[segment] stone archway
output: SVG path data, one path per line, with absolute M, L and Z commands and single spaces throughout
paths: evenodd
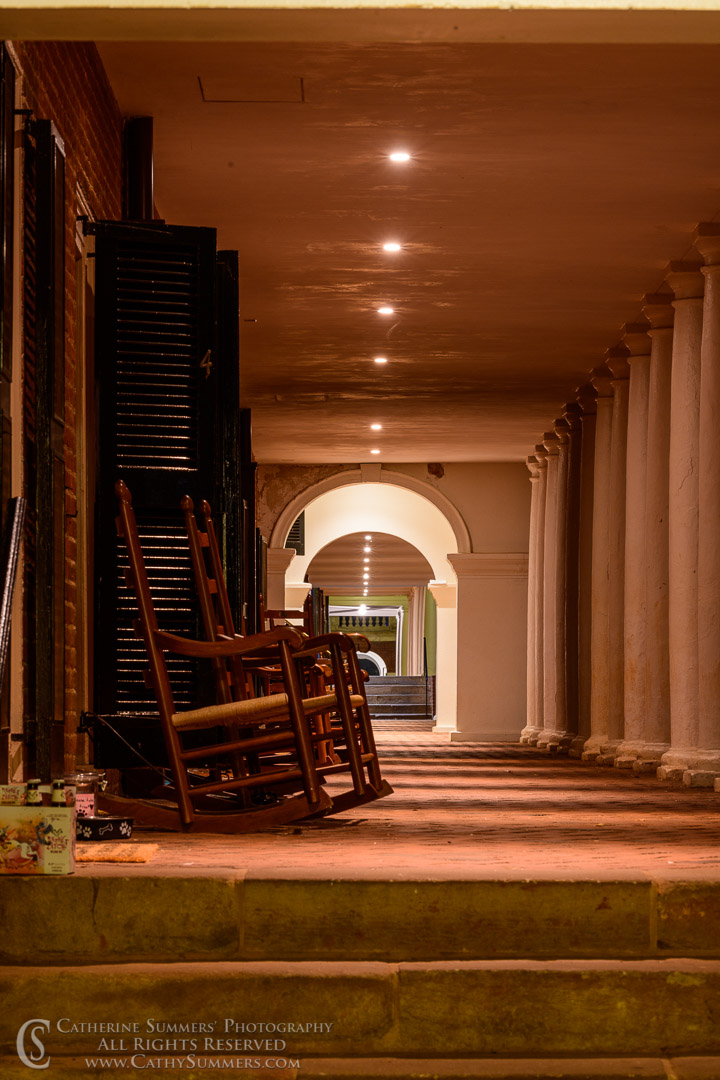
M 305 489 L 287 504 L 278 517 L 272 530 L 268 552 L 268 601 L 271 606 L 297 606 L 298 600 L 307 587 L 304 581 L 307 566 L 321 547 L 345 534 L 366 529 L 386 532 L 399 536 L 413 545 L 427 558 L 435 576 L 428 586 L 437 604 L 437 707 L 434 730 L 448 733 L 457 732 L 457 577 L 452 560 L 455 555 L 471 555 L 470 534 L 462 515 L 446 496 L 416 478 L 377 466 L 366 466 L 334 474 Z M 321 522 L 315 530 L 306 515 L 306 548 L 304 557 L 283 546 L 291 527 L 301 512 L 312 506 L 323 510 Z

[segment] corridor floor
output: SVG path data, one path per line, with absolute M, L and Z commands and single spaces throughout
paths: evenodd
M 691 789 L 614 769 L 587 765 L 513 744 L 452 744 L 432 732 L 430 723 L 376 724 L 383 774 L 395 790 L 392 796 L 329 818 L 285 826 L 260 834 L 236 836 L 191 836 L 135 830 L 137 846 L 152 842 L 147 863 L 78 863 L 77 875 L 211 874 L 229 869 L 272 877 L 460 879 L 586 879 L 719 880 L 720 872 L 720 796 L 711 791 Z M 335 778 L 327 785 L 330 792 L 343 781 Z

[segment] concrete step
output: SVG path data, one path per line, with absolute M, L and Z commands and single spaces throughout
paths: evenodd
M 5 1017 L 40 1018 L 49 1024 L 45 1050 L 51 1056 L 107 1054 L 197 1052 L 203 1054 L 280 1054 L 286 1058 L 367 1056 L 468 1057 L 583 1057 L 720 1055 L 720 1025 L 716 1022 L 720 991 L 720 962 L 707 960 L 587 961 L 505 961 L 389 964 L 374 962 L 247 962 L 104 965 L 85 967 L 0 968 L 0 983 Z M 103 1020 L 126 1027 L 105 1034 L 112 1044 L 97 1030 L 75 1030 L 79 1022 Z M 167 1036 L 161 1024 L 194 1023 L 195 1028 L 183 1034 L 196 1044 L 177 1045 L 177 1031 Z M 9 1058 L 15 1051 L 17 1032 L 5 1029 L 0 1053 Z M 159 1042 L 150 1046 L 146 1040 L 161 1028 Z
M 654 882 L 647 880 L 485 880 L 351 879 L 324 877 L 261 877 L 250 871 L 219 871 L 213 876 L 197 876 L 178 867 L 166 875 L 119 876 L 97 873 L 63 877 L 0 877 L 0 902 L 4 931 L 0 943 L 0 964 L 93 964 L 159 961 L 360 961 L 405 962 L 470 960 L 633 959 L 698 958 L 720 960 L 720 882 Z M 28 933 L 28 912 L 41 932 Z M 92 918 L 77 919 L 76 912 L 92 912 Z
M 379 712 L 386 712 L 401 717 L 407 715 L 425 715 L 425 702 L 418 703 L 401 701 L 396 702 L 388 701 L 369 701 L 368 703 L 372 716 Z
M 242 1076 L 250 1080 L 394 1080 L 466 1080 L 473 1077 L 483 1080 L 717 1080 L 720 1076 L 720 1057 L 666 1058 L 624 1058 L 484 1059 L 401 1058 L 395 1057 L 310 1058 L 302 1057 L 299 1068 L 288 1059 L 288 1067 L 242 1067 Z M 91 1075 L 88 1065 L 97 1055 L 87 1057 L 51 1058 L 51 1075 L 54 1080 L 73 1080 Z M 104 1066 L 116 1074 L 146 1076 L 150 1068 L 144 1055 L 137 1059 L 135 1069 L 130 1059 L 125 1068 L 118 1063 L 126 1055 L 107 1055 L 106 1060 L 115 1062 L 114 1066 Z M 0 1074 L 4 1080 L 27 1080 L 30 1072 L 16 1058 L 9 1059 L 0 1058 Z M 193 1079 L 208 1075 L 207 1069 L 197 1070 L 179 1065 L 162 1068 L 162 1075 L 183 1076 Z M 226 1058 L 228 1071 L 237 1070 L 236 1059 Z M 212 1055 L 212 1061 L 223 1060 L 223 1055 Z

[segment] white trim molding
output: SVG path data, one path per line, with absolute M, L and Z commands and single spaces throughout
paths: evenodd
M 459 579 L 463 577 L 527 577 L 529 560 L 528 553 L 449 553 L 447 557 Z

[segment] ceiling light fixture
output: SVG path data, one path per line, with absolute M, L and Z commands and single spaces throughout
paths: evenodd
M 380 449 L 374 448 L 376 449 L 371 449 L 370 452 L 371 454 L 376 455 L 380 454 Z
M 376 364 L 384 364 L 388 362 L 386 357 L 377 357 L 373 359 Z
M 363 592 L 363 595 L 366 596 L 368 595 L 368 590 L 366 587 Z
M 383 306 L 377 309 L 379 314 L 384 315 L 390 315 L 394 313 L 394 309 L 389 306 Z
M 382 430 L 382 424 L 378 423 L 372 423 L 370 426 L 372 430 L 377 431 Z
M 370 561 L 369 557 L 365 557 L 363 561 L 367 565 Z
M 370 546 L 365 546 L 363 550 L 367 553 L 371 552 L 371 550 Z
M 383 244 L 383 250 L 387 252 L 398 252 L 402 249 L 400 244 L 396 242 L 388 242 Z
M 372 536 L 367 534 L 364 536 L 365 540 L 370 541 L 372 540 Z
M 389 156 L 391 161 L 399 163 L 404 163 L 410 160 L 410 154 L 406 152 L 402 151 L 394 151 Z

